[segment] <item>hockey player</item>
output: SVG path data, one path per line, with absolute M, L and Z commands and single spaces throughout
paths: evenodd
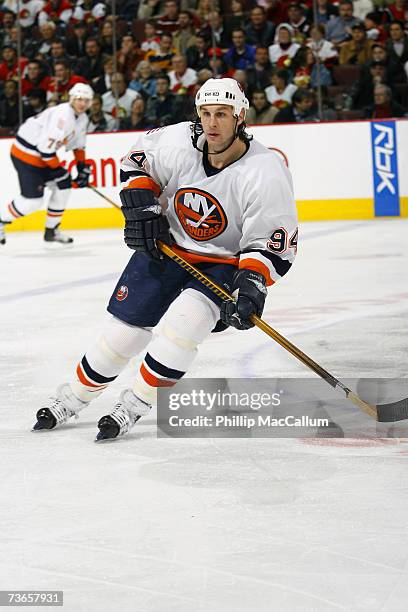
M 100 418 L 97 440 L 112 439 L 127 433 L 140 417 L 148 413 L 155 402 L 158 388 L 173 386 L 186 373 L 197 353 L 199 345 L 216 328 L 230 325 L 242 331 L 253 326 L 249 319 L 252 314 L 262 315 L 268 285 L 272 285 L 289 270 L 295 255 L 297 239 L 297 220 L 290 173 L 280 158 L 246 133 L 245 118 L 248 102 L 240 86 L 233 78 L 208 79 L 195 96 L 198 119 L 193 125 L 187 122 L 153 130 L 143 135 L 141 142 L 123 158 L 121 169 L 122 188 L 120 196 L 126 223 L 124 240 L 135 251 L 118 282 L 107 308 L 113 316 L 100 338 L 84 355 L 77 367 L 75 380 L 59 387 L 56 396 L 38 411 L 34 429 L 51 429 L 75 415 L 117 378 L 132 356 L 144 351 L 144 357 L 132 389 L 125 390 L 110 414 Z M 173 248 L 220 285 L 227 284 L 237 299 L 235 303 L 221 301 L 169 258 L 163 258 L 156 245 L 158 238 L 172 243 Z M 163 317 L 163 323 L 155 336 L 151 331 Z
M 89 181 L 90 167 L 85 161 L 85 153 L 86 131 L 88 120 L 86 113 L 93 99 L 93 90 L 89 85 L 77 83 L 69 92 L 69 102 L 47 109 L 38 115 L 27 119 L 19 129 L 11 149 L 11 160 L 17 172 L 21 191 L 11 202 L 0 204 L 0 245 L 6 242 L 4 225 L 43 207 L 45 185 L 52 191 L 48 204 L 44 237 L 45 242 L 72 243 L 73 239 L 62 234 L 58 229 L 69 197 L 71 186 L 71 176 L 58 159 L 57 152 L 61 146 L 73 151 L 77 164 L 77 175 L 75 181 L 78 187 L 86 187 Z

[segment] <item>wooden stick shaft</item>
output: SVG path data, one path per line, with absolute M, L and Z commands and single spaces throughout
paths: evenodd
M 88 185 L 88 187 L 98 195 L 109 203 L 114 207 L 120 209 L 121 207 L 108 197 L 92 185 Z

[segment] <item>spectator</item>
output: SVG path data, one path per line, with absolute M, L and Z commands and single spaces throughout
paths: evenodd
M 50 0 L 44 4 L 44 5 L 38 16 L 38 22 L 41 27 L 43 25 L 47 22 L 52 21 L 57 26 L 67 26 L 73 14 L 73 6 L 69 0 Z
M 353 14 L 359 21 L 363 22 L 366 15 L 374 10 L 374 6 L 372 0 L 353 0 Z
M 211 43 L 212 44 L 216 43 L 216 46 L 226 51 L 230 47 L 231 43 L 231 38 L 228 32 L 225 27 L 223 19 L 218 11 L 211 11 L 208 23 L 209 27 L 206 34 Z
M 78 0 L 74 9 L 72 18 L 71 20 L 74 24 L 81 23 L 92 26 L 101 22 L 106 15 L 108 3 L 95 0 Z
M 99 39 L 100 48 L 102 53 L 113 56 L 113 28 L 112 24 L 110 20 L 104 20 L 101 29 Z
M 11 131 L 17 128 L 19 124 L 19 115 L 18 92 L 18 85 L 16 81 L 11 79 L 5 80 L 3 94 L 0 100 L 0 126 L 3 127 L 10 128 Z
M 117 121 L 129 115 L 130 113 L 132 101 L 137 98 L 141 97 L 139 93 L 128 88 L 127 89 L 125 78 L 123 74 L 119 72 L 112 74 L 111 81 L 111 89 L 102 95 L 103 107 L 103 111 L 112 117 Z
M 86 80 L 77 75 L 73 75 L 69 63 L 65 60 L 57 60 L 54 65 L 54 77 L 51 78 L 47 89 L 47 99 L 58 103 L 63 102 L 67 102 L 69 97 L 68 92 L 76 83 L 86 83 Z
M 3 19 L 2 26 L 0 29 L 0 43 L 2 48 L 5 46 L 10 45 L 11 41 L 11 31 L 15 24 L 16 19 L 14 14 L 11 12 L 7 12 L 3 14 Z
M 71 56 L 79 58 L 79 57 L 83 57 L 86 52 L 86 42 L 88 34 L 87 32 L 87 28 L 84 22 L 80 22 L 75 24 L 73 30 L 73 34 L 69 35 L 66 40 L 66 47 L 67 53 Z
M 266 13 L 264 7 L 260 6 L 256 6 L 251 10 L 250 17 L 250 22 L 245 27 L 246 40 L 248 44 L 255 46 L 268 47 L 273 44 L 275 28 L 274 25 L 266 20 Z
M 366 109 L 365 110 L 365 117 L 371 119 L 384 119 L 396 117 L 405 117 L 407 114 L 403 107 L 392 99 L 392 92 L 390 88 L 383 84 L 379 84 L 374 87 L 374 104 Z
M 57 39 L 52 41 L 50 50 L 49 55 L 49 59 L 51 63 L 52 70 L 57 61 L 65 61 L 70 64 L 71 57 L 70 59 L 66 53 L 65 44 L 61 39 Z
M 279 69 L 274 72 L 271 81 L 271 85 L 265 89 L 265 92 L 268 102 L 274 106 L 281 108 L 290 104 L 293 96 L 297 89 L 296 85 L 290 83 L 290 73 L 284 69 Z
M 156 24 L 153 20 L 146 22 L 144 29 L 145 37 L 142 42 L 141 49 L 145 54 L 149 51 L 158 51 L 160 47 L 160 37 L 157 32 Z
M 160 45 L 158 51 L 151 50 L 146 53 L 145 59 L 150 62 L 153 72 L 157 74 L 157 73 L 170 70 L 171 66 L 171 61 L 173 56 L 175 52 L 173 46 L 172 36 L 169 34 L 163 34 L 160 39 Z
M 272 72 L 273 72 L 271 64 L 269 60 L 268 50 L 266 47 L 258 46 L 255 51 L 255 61 L 253 66 L 248 67 L 246 71 L 247 75 L 247 79 L 248 95 L 250 96 L 256 89 L 264 90 L 271 82 Z
M 143 98 L 139 98 L 134 100 L 131 107 L 131 111 L 129 117 L 121 118 L 119 129 L 122 130 L 141 130 L 145 129 L 149 127 L 146 117 L 145 112 L 145 102 Z
M 287 4 L 288 4 L 286 0 L 264 0 L 265 4 L 267 20 L 275 24 L 283 23 L 287 21 Z
M 30 59 L 34 59 L 38 53 L 42 54 L 43 56 L 47 56 L 51 49 L 51 42 L 55 39 L 56 33 L 56 25 L 51 21 L 45 23 L 39 27 L 39 33 L 40 35 L 38 40 L 31 40 L 30 38 L 24 46 L 24 52 Z
M 288 12 L 288 24 L 292 27 L 293 31 L 293 40 L 301 45 L 308 35 L 310 28 L 310 23 L 307 17 L 305 16 L 304 11 L 301 5 L 295 2 L 289 3 Z
M 339 16 L 330 20 L 327 24 L 326 29 L 326 38 L 335 45 L 337 45 L 351 38 L 351 27 L 359 22 L 353 15 L 353 3 L 349 0 L 341 0 L 339 4 Z
M 13 47 L 9 46 L 4 46 L 2 50 L 2 60 L 3 60 L 0 64 L 0 81 L 6 81 L 10 79 L 18 77 L 18 71 L 17 52 Z M 21 57 L 19 63 L 21 72 L 23 71 L 28 62 L 28 61 L 25 57 Z
M 99 94 L 95 94 L 93 99 L 91 105 L 89 112 L 89 122 L 87 128 L 87 133 L 103 132 L 107 132 L 112 131 L 115 127 L 115 121 L 112 116 L 107 114 L 103 112 L 102 107 L 102 98 Z
M 196 41 L 195 31 L 193 25 L 192 19 L 190 13 L 187 11 L 180 11 L 178 19 L 178 27 L 177 31 L 173 35 L 173 45 L 177 53 L 184 55 L 189 47 L 193 46 Z
M 208 51 L 209 61 L 209 67 L 213 74 L 219 77 L 231 76 L 232 72 L 225 63 L 223 59 L 221 50 L 216 48 L 217 49 L 211 49 L 211 47 Z
M 117 53 L 117 69 L 125 75 L 126 80 L 130 79 L 134 70 L 139 62 L 144 58 L 144 54 L 135 42 L 134 36 L 128 34 L 122 37 L 120 49 Z
M 352 40 L 343 44 L 340 49 L 339 62 L 342 65 L 346 64 L 361 65 L 367 62 L 371 55 L 371 48 L 373 44 L 372 40 L 367 39 L 365 28 L 363 24 L 357 23 L 353 25 L 351 30 L 352 34 Z
M 311 39 L 306 45 L 311 48 L 315 55 L 327 66 L 334 64 L 338 57 L 338 53 L 332 42 L 324 39 L 325 27 L 321 24 L 313 24 L 310 30 Z
M 198 3 L 197 8 L 195 12 L 201 24 L 209 22 L 211 13 L 215 11 L 219 13 L 220 9 L 219 4 L 217 0 L 199 0 Z
M 46 107 L 46 92 L 42 89 L 31 89 L 27 97 L 27 101 L 24 106 L 23 111 L 23 119 L 24 121 L 30 117 L 35 116 L 41 113 Z
M 151 96 L 155 95 L 156 91 L 156 79 L 154 75 L 150 63 L 145 60 L 139 63 L 133 75 L 134 77 L 129 84 L 129 88 L 140 93 L 142 97 L 146 100 Z
M 404 69 L 407 75 L 408 49 L 408 38 L 404 31 L 403 22 L 395 21 L 390 24 L 389 30 L 390 38 L 385 45 L 391 62 L 395 62 L 400 68 Z
M 41 0 L 10 0 L 7 4 L 8 8 L 17 16 L 17 13 L 19 21 L 22 29 L 27 31 L 30 28 L 36 23 L 38 15 L 42 8 L 45 3 Z
M 314 103 L 314 96 L 312 92 L 304 89 L 298 89 L 293 96 L 292 104 L 280 110 L 275 118 L 274 123 L 301 123 L 309 121 L 318 121 L 316 115 L 312 110 Z
M 196 38 L 195 44 L 189 47 L 186 52 L 186 57 L 187 63 L 189 67 L 197 71 L 209 67 L 208 46 L 205 36 L 199 34 Z
M 405 83 L 407 79 L 403 64 L 398 60 L 394 58 L 390 58 L 387 51 L 383 46 L 378 44 L 374 44 L 371 49 L 371 56 L 370 61 L 376 61 L 385 62 L 386 66 L 387 73 L 389 77 L 390 82 L 397 83 Z M 367 62 L 366 67 L 369 67 L 370 63 L 371 62 Z
M 102 64 L 103 66 L 103 74 L 97 79 L 93 81 L 92 86 L 95 92 L 101 95 L 107 92 L 111 87 L 111 80 L 114 70 L 114 65 L 112 56 L 106 56 L 103 60 Z
M 184 93 L 191 94 L 192 88 L 197 81 L 197 74 L 195 70 L 187 67 L 187 62 L 185 56 L 181 55 L 175 55 L 172 59 L 172 69 L 168 74 L 170 81 L 170 88 L 173 93 Z
M 85 47 L 85 52 L 77 63 L 76 70 L 77 74 L 81 76 L 89 82 L 94 82 L 104 74 L 103 61 L 103 57 L 99 41 L 95 37 L 91 37 L 86 40 Z
M 226 24 L 227 28 L 231 33 L 234 30 L 240 30 L 244 28 L 246 22 L 243 4 L 240 0 L 231 0 L 231 12 L 228 16 Z
M 354 109 L 363 109 L 374 104 L 374 86 L 381 84 L 389 85 L 385 61 L 374 61 L 369 65 L 368 69 L 363 70 L 360 78 L 352 89 L 351 94 Z
M 377 12 L 370 12 L 365 15 L 364 20 L 364 25 L 366 30 L 367 38 L 376 42 L 383 44 L 387 41 L 388 35 L 385 29 L 382 25 L 382 21 L 381 14 Z
M 204 68 L 197 73 L 197 82 L 196 87 L 197 91 L 207 80 L 213 77 L 213 74 L 210 69 Z
M 166 33 L 173 34 L 178 28 L 178 23 L 179 9 L 176 0 L 166 0 L 164 7 L 164 13 L 160 15 L 156 18 L 156 23 L 157 31 L 161 34 Z
M 146 19 L 150 19 L 158 15 L 160 8 L 161 4 L 161 0 L 142 0 L 139 5 L 137 16 L 138 20 Z
M 39 89 L 44 91 L 45 94 L 49 86 L 51 78 L 47 75 L 45 73 L 42 69 L 41 63 L 36 60 L 30 60 L 27 65 L 22 80 L 21 86 L 22 96 L 25 97 L 34 89 L 38 90 Z
M 255 60 L 255 49 L 253 46 L 246 44 L 245 33 L 243 29 L 237 29 L 232 31 L 232 47 L 225 53 L 224 58 L 225 63 L 232 69 L 245 69 L 249 66 L 254 64 Z
M 406 0 L 394 0 L 393 3 L 388 5 L 386 9 L 390 16 L 390 21 L 399 21 L 404 22 L 406 6 Z
M 282 23 L 277 27 L 275 35 L 275 43 L 268 48 L 270 63 L 279 67 L 283 67 L 287 65 L 289 60 L 293 58 L 300 46 L 299 44 L 292 41 L 293 31 L 292 27 L 287 23 Z
M 313 51 L 307 47 L 301 47 L 298 51 L 293 60 L 291 67 L 291 69 L 294 75 L 293 80 L 294 84 L 298 87 L 310 87 L 315 88 L 319 86 L 329 86 L 332 84 L 332 80 L 330 72 L 324 65 L 319 62 L 317 63 Z
M 158 75 L 156 86 L 156 95 L 151 97 L 148 101 L 146 110 L 147 122 L 154 127 L 160 127 L 174 123 L 181 118 L 176 116 L 176 97 L 170 90 L 170 78 L 166 75 Z
M 256 89 L 252 92 L 251 101 L 251 105 L 246 115 L 246 123 L 249 125 L 264 125 L 273 123 L 275 116 L 279 113 L 278 108 L 271 105 L 268 101 L 264 90 L 260 89 Z
M 337 7 L 332 4 L 329 0 L 317 0 L 317 12 L 316 16 L 317 24 L 325 26 L 331 19 L 338 16 L 338 11 Z M 307 15 L 310 22 L 315 21 L 314 14 L 314 10 L 312 6 L 308 11 Z

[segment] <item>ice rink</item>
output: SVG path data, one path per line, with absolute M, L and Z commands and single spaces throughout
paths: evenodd
M 65 612 L 327 612 L 336 610 L 382 612 L 405 612 L 408 607 L 408 570 L 407 489 L 408 429 L 382 425 L 381 438 L 375 437 L 375 426 L 368 418 L 366 439 L 156 439 L 155 415 L 143 418 L 128 437 L 106 444 L 94 445 L 97 418 L 111 410 L 120 390 L 130 384 L 137 361 L 76 421 L 52 432 L 30 432 L 37 409 L 58 384 L 71 378 L 74 366 L 104 324 L 106 303 L 130 252 L 123 243 L 120 231 L 74 231 L 75 247 L 46 250 L 39 233 L 10 233 L 0 252 L 1 283 L 0 369 L 2 385 L 0 444 L 1 499 L 0 510 L 0 590 L 63 590 Z M 408 282 L 408 220 L 388 220 L 301 224 L 298 257 L 288 276 L 270 290 L 263 318 L 338 378 L 363 377 L 407 378 Z M 257 329 L 245 332 L 227 331 L 206 340 L 189 375 L 193 377 L 227 376 L 237 378 L 288 376 L 309 377 L 314 375 Z

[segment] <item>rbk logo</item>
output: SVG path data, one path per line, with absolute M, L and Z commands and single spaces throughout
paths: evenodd
M 183 228 L 188 235 L 196 241 L 204 241 L 209 240 L 218 236 L 226 229 L 228 223 L 225 213 L 221 205 L 215 197 L 205 191 L 193 188 L 182 188 L 177 191 L 174 198 L 174 205 L 177 216 Z

